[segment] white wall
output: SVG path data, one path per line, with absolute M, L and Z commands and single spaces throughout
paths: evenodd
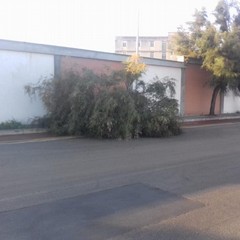
M 224 96 L 223 109 L 223 113 L 233 113 L 240 112 L 240 97 L 233 94 L 233 92 L 229 92 Z
M 142 79 L 146 82 L 151 82 L 157 75 L 159 79 L 161 79 L 165 77 L 173 78 L 176 80 L 175 83 L 176 84 L 175 88 L 176 94 L 174 98 L 177 99 L 179 106 L 179 108 L 180 108 L 181 99 L 181 68 L 176 68 L 161 66 L 157 66 L 149 65 L 148 64 L 146 73 L 143 75 Z
M 0 63 L 1 61 L 0 76 L 0 123 L 6 121 L 14 119 L 21 122 L 26 123 L 30 123 L 32 118 L 42 116 L 46 113 L 45 112 L 43 105 L 39 98 L 35 97 L 32 99 L 25 93 L 24 86 L 31 83 L 37 83 L 41 77 L 49 77 L 54 74 L 54 57 L 51 55 L 40 54 L 10 51 L 0 50 Z

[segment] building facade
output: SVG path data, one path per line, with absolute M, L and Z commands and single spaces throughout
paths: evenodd
M 171 44 L 171 40 L 174 33 L 169 33 L 168 36 L 143 36 L 139 37 L 138 42 L 138 52 L 140 56 L 145 57 L 162 59 L 167 60 L 181 61 L 179 57 L 174 53 L 173 48 Z M 118 36 L 115 40 L 115 52 L 119 54 L 131 55 L 135 53 L 137 48 L 136 43 L 136 36 Z

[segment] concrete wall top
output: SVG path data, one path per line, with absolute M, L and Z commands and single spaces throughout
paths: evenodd
M 73 48 L 64 47 L 49 45 L 40 44 L 23 42 L 8 40 L 4 40 L 0 39 L 0 50 L 5 50 L 21 52 L 37 53 L 44 54 L 77 57 L 82 58 L 95 59 L 121 62 L 125 61 L 130 56 L 124 55 L 112 53 L 95 51 Z M 185 68 L 184 63 L 182 62 L 172 61 L 157 59 L 147 58 L 143 58 L 144 63 L 148 65 L 152 65 L 169 67 L 176 68 Z

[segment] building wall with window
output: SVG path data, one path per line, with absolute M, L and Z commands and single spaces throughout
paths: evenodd
M 156 37 L 152 36 L 139 37 L 138 50 L 140 56 L 145 57 L 162 59 L 169 60 L 174 60 L 174 61 L 178 60 L 178 57 L 174 52 L 172 48 L 170 43 L 172 35 L 173 34 L 169 34 L 169 36 L 162 36 Z M 115 38 L 115 52 L 119 54 L 123 54 L 130 55 L 136 53 L 136 37 L 134 36 L 120 36 Z

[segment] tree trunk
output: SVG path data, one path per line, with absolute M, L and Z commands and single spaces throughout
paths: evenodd
M 220 85 L 216 85 L 214 89 L 212 95 L 211 103 L 209 115 L 215 115 L 215 106 L 217 97 L 220 90 Z

